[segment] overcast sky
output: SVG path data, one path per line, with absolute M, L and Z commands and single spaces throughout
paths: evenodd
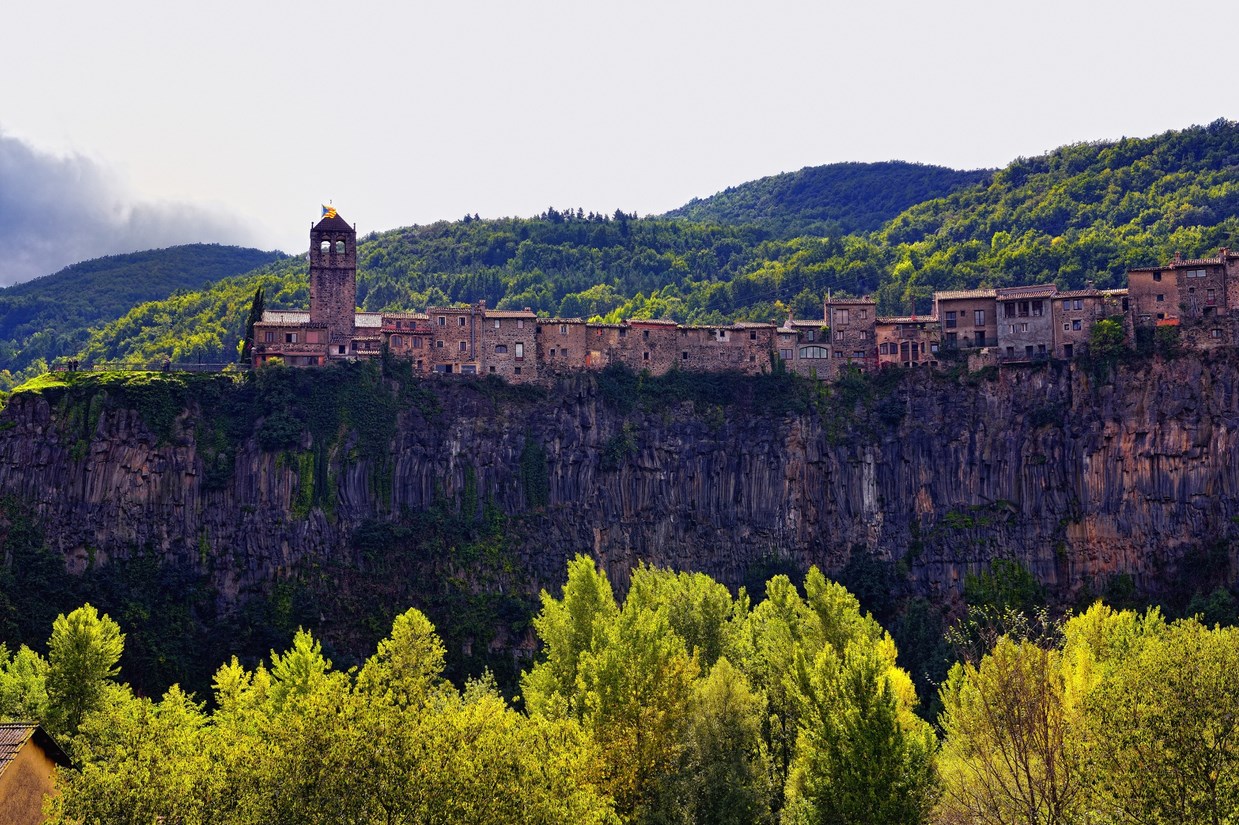
M 25 254 L 0 261 L 0 282 L 25 279 L 93 255 L 193 241 L 221 241 L 303 252 L 319 203 L 330 199 L 361 233 L 477 213 L 484 217 L 537 214 L 548 206 L 657 213 L 759 176 L 832 162 L 900 159 L 964 168 L 993 167 L 1067 143 L 1152 134 L 1239 115 L 1230 40 L 1239 20 L 1239 4 L 1219 0 L 982 2 L 674 2 L 368 2 L 268 0 L 202 3 L 42 0 L 6 5 L 0 70 L 0 242 Z

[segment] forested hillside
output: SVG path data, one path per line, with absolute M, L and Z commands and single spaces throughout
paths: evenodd
M 798 171 L 770 176 L 729 188 L 708 198 L 694 200 L 664 216 L 727 224 L 758 223 L 784 237 L 804 235 L 834 236 L 876 230 L 909 207 L 983 182 L 993 173 L 988 170 L 960 171 L 938 166 L 892 161 L 880 163 L 842 163 L 804 168 Z
M 818 317 L 826 292 L 876 295 L 883 313 L 928 312 L 934 289 L 1055 281 L 1062 287 L 1121 286 L 1127 267 L 1165 259 L 1175 252 L 1200 256 L 1222 245 L 1239 246 L 1239 123 L 1221 121 L 1150 138 L 1072 145 L 1033 159 L 1020 159 L 978 185 L 908 208 L 875 233 L 781 238 L 782 222 L 732 225 L 668 218 L 638 218 L 619 212 L 609 216 L 551 209 L 537 218 L 447 222 L 368 235 L 360 245 L 358 297 L 365 309 L 412 308 L 449 302 L 485 300 L 493 307 L 528 307 L 549 315 L 599 317 L 612 321 L 627 317 L 669 317 L 688 322 L 718 322 L 730 319 L 782 319 L 790 308 L 799 317 Z M 216 358 L 235 353 L 249 299 L 257 287 L 266 287 L 269 309 L 306 304 L 305 259 L 281 262 L 256 273 L 139 308 L 93 333 L 84 355 L 95 360 L 135 357 Z
M 87 342 L 90 328 L 119 318 L 141 303 L 164 298 L 180 290 L 201 290 L 218 280 L 244 273 L 283 257 L 282 253 L 213 244 L 195 244 L 94 259 L 73 265 L 58 272 L 0 290 L 0 371 L 19 373 L 38 361 L 48 363 L 58 357 L 75 353 Z

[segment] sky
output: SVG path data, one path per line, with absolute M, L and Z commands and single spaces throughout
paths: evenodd
M 212 3 L 42 0 L 5 5 L 6 42 L 0 57 L 0 200 L 0 284 L 22 281 L 98 255 L 193 242 L 235 243 L 302 253 L 321 204 L 330 200 L 361 234 L 477 213 L 482 217 L 533 216 L 549 207 L 656 214 L 757 177 L 833 162 L 903 160 L 965 168 L 995 167 L 1069 143 L 1143 136 L 1239 116 L 1239 97 L 1227 57 L 1239 14 L 1234 0 L 978 2 L 879 0 L 840 2 L 645 2 L 435 1 L 216 0 Z

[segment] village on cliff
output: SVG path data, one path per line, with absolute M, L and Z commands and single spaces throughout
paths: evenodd
M 1239 259 L 1239 254 L 1223 247 L 1213 259 L 1175 259 L 1163 265 L 1129 269 L 1127 289 L 1061 291 L 1052 284 L 935 293 L 932 316 L 879 317 L 870 298 L 828 298 L 822 319 L 788 319 L 783 323 L 738 323 L 722 325 L 684 325 L 664 319 L 632 319 L 620 324 L 594 323 L 578 318 L 544 318 L 529 310 L 490 310 L 483 301 L 470 306 L 430 307 L 424 313 L 356 312 L 356 230 L 330 208 L 323 217 L 311 230 L 309 311 L 267 310 L 253 326 L 251 356 L 254 368 L 273 363 L 307 366 L 378 357 L 383 352 L 408 360 L 419 374 L 496 375 L 515 383 L 535 382 L 567 370 L 599 370 L 615 363 L 657 375 L 673 369 L 758 373 L 769 369 L 775 359 L 799 374 L 830 380 L 846 368 L 936 367 L 946 352 L 966 354 L 970 368 L 1075 358 L 1087 353 L 1095 324 L 1108 319 L 1120 321 L 1125 342 L 1132 346 L 1138 331 L 1172 327 L 1184 347 L 1206 349 L 1239 342 Z

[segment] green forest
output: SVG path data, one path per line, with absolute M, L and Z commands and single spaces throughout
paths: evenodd
M 1096 605 L 1057 618 L 996 604 L 975 606 L 948 634 L 960 658 L 931 697 L 919 696 L 891 638 L 849 591 L 812 568 L 799 584 L 780 574 L 766 581 L 761 598 L 732 593 L 706 576 L 639 566 L 622 600 L 592 560 L 577 556 L 558 595 L 543 592 L 534 625 L 542 652 L 524 668 L 517 697 L 505 697 L 486 674 L 459 687 L 443 679 L 445 649 L 428 618 L 413 608 L 399 615 L 371 656 L 356 668 L 335 668 L 311 633 L 298 631 L 287 649 L 249 667 L 234 658 L 218 666 L 209 696 L 195 696 L 174 685 L 158 699 L 134 694 L 117 668 L 126 640 L 123 627 L 88 604 L 53 620 L 46 653 L 0 648 L 0 715 L 41 720 L 76 760 L 49 806 L 54 823 L 413 823 L 417 822 L 644 823 L 1235 823 L 1239 806 L 1239 629 Z M 932 724 L 916 712 L 932 697 L 937 705 Z
M 552 208 L 536 218 L 465 219 L 368 234 L 359 243 L 358 301 L 365 310 L 405 310 L 482 300 L 499 309 L 529 307 L 546 316 L 603 319 L 663 317 L 696 323 L 819 317 L 826 294 L 875 295 L 884 314 L 929 313 L 934 290 L 1047 282 L 1070 288 L 1122 286 L 1126 269 L 1170 258 L 1211 254 L 1220 246 L 1239 246 L 1239 123 L 1224 120 L 1152 137 L 1071 145 L 976 177 L 907 164 L 842 165 L 763 179 L 678 210 L 684 217 L 643 217 Z M 252 296 L 261 287 L 270 310 L 308 305 L 307 258 L 301 255 L 137 306 L 115 320 L 91 324 L 76 355 L 87 363 L 127 360 L 217 361 L 236 358 Z M 902 209 L 871 230 L 864 210 L 896 202 Z M 857 230 L 824 229 L 821 214 L 852 214 Z M 901 207 L 923 193 L 928 200 Z

